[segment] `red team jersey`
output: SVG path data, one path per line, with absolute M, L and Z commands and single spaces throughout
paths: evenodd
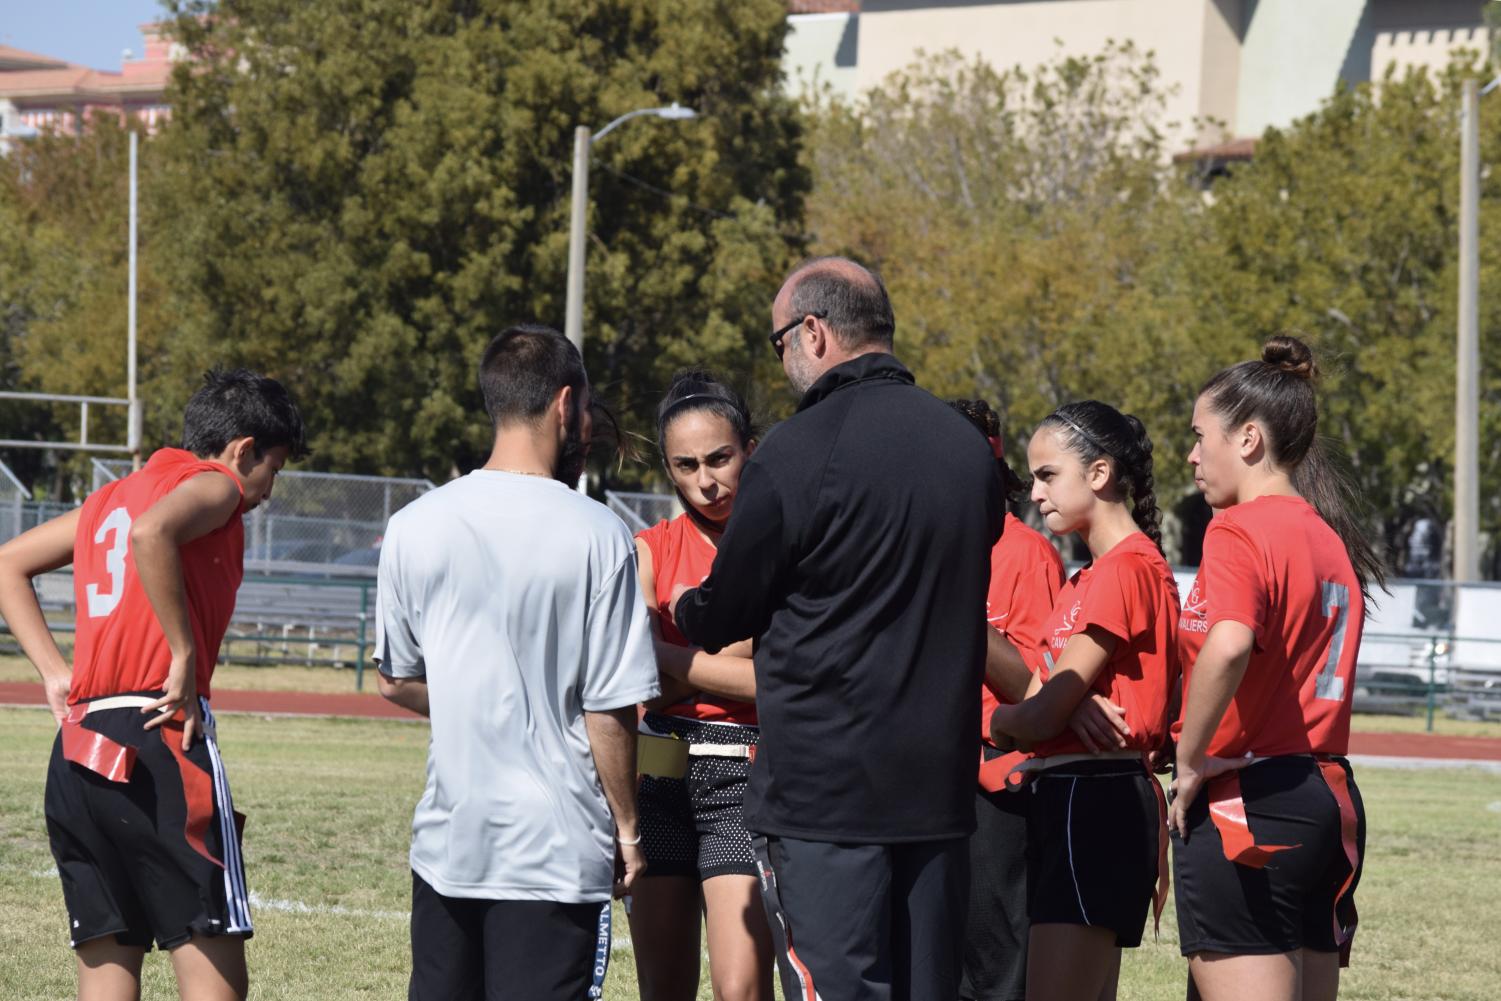
M 1343 542 L 1305 499 L 1291 496 L 1266 496 L 1227 509 L 1212 522 L 1204 538 L 1202 563 L 1180 623 L 1184 669 L 1185 701 L 1193 665 L 1210 629 L 1220 621 L 1240 622 L 1252 630 L 1255 642 L 1244 676 L 1206 753 L 1225 757 L 1347 753 L 1355 666 L 1364 623 L 1364 598 Z
M 1028 668 L 1035 673 L 1043 666 L 1042 646 L 1045 626 L 1064 579 L 1064 564 L 1058 552 L 1043 535 L 1009 513 L 1005 517 L 1002 537 L 992 549 L 990 582 L 987 594 L 987 622 L 1013 643 Z M 991 717 L 1000 702 L 987 686 L 982 685 L 981 735 L 989 744 Z
M 1179 614 L 1178 590 L 1171 569 L 1154 543 L 1142 532 L 1134 532 L 1104 555 L 1076 572 L 1060 590 L 1041 642 L 1044 681 L 1072 635 L 1092 625 L 1117 638 L 1116 648 L 1094 681 L 1092 688 L 1123 708 L 1131 733 L 1126 748 L 1148 752 L 1160 746 L 1167 733 L 1169 695 L 1179 673 L 1176 631 Z M 1038 757 L 1088 752 L 1084 745 L 1071 731 L 1066 731 L 1034 748 Z
M 224 466 L 201 460 L 185 450 L 165 448 L 154 453 L 144 468 L 91 494 L 82 506 L 74 547 L 74 584 L 76 607 L 75 653 L 69 703 L 122 693 L 164 690 L 172 656 L 164 633 L 139 579 L 129 543 L 131 525 L 150 507 L 189 478 L 207 471 L 225 475 L 241 486 Z M 228 627 L 243 574 L 244 536 L 241 508 L 221 527 L 179 548 L 195 647 L 197 693 L 207 699 L 222 637 Z
M 636 534 L 651 553 L 655 578 L 654 601 L 664 641 L 681 646 L 692 646 L 674 624 L 670 603 L 673 589 L 680 583 L 695 588 L 709 575 L 717 550 L 702 535 L 686 513 L 669 521 L 665 520 Z M 704 693 L 655 711 L 665 715 L 754 726 L 758 723 L 755 703 L 738 701 Z

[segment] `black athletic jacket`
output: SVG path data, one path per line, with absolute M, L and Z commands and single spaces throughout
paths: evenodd
M 990 549 L 1002 533 L 1003 488 L 986 441 L 965 418 L 915 384 L 912 376 L 890 353 L 865 354 L 828 371 L 806 393 L 795 416 L 777 426 L 748 462 L 709 578 L 684 596 L 676 609 L 676 625 L 694 642 L 711 651 L 747 637 L 760 637 L 755 657 L 758 714 L 763 735 L 746 796 L 746 823 L 752 831 L 814 841 L 876 843 L 955 838 L 973 831 L 978 722 Z

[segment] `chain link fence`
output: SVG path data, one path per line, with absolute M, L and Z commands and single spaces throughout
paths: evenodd
M 389 516 L 436 486 L 430 480 L 288 470 L 277 475 L 272 497 L 249 514 L 245 520 L 247 570 L 265 572 L 374 575 L 381 543 Z M 93 489 L 130 472 L 130 462 L 121 460 L 93 460 Z
M 31 497 L 29 492 L 21 483 L 8 466 L 0 461 L 0 543 L 24 531 L 25 506 Z
M 606 505 L 622 519 L 633 533 L 646 529 L 660 521 L 670 519 L 683 511 L 676 494 L 667 494 L 636 492 L 625 492 L 605 490 Z

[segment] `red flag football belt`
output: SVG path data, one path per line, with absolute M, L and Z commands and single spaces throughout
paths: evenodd
M 1026 752 L 1013 751 L 987 761 L 982 748 L 978 783 L 986 792 L 1019 791 L 1032 776 L 1050 769 L 1076 763 L 1106 760 L 1140 760 L 1147 772 L 1158 805 L 1158 824 L 1157 881 L 1153 899 L 1154 935 L 1160 927 L 1160 919 L 1170 890 L 1170 870 L 1168 862 L 1167 802 L 1161 783 L 1152 775 L 1146 754 L 1133 751 L 1107 752 L 1099 754 L 1067 754 L 1038 758 Z
M 159 700 L 150 696 L 119 695 L 73 704 L 61 727 L 63 758 L 116 783 L 128 783 L 136 761 L 136 749 L 81 725 L 88 714 L 110 709 L 143 708 Z M 212 776 L 187 759 L 182 747 L 183 714 L 179 712 L 161 726 L 158 731 L 177 763 L 181 775 L 187 812 L 184 837 L 198 853 L 221 867 L 225 864 L 208 850 L 205 839 L 213 814 L 215 795 Z M 243 824 L 242 815 L 236 814 L 236 826 Z
M 1238 771 L 1225 772 L 1208 783 L 1210 817 L 1220 835 L 1225 857 L 1231 862 L 1255 869 L 1263 869 L 1276 854 L 1301 845 L 1259 845 L 1250 832 Z M 1340 946 L 1341 966 L 1347 966 L 1357 920 L 1352 900 L 1348 927 L 1341 922 L 1339 910 L 1349 891 L 1360 862 L 1358 842 L 1358 818 L 1349 788 L 1347 773 L 1341 763 L 1326 755 L 1313 755 L 1321 774 L 1336 802 L 1340 814 L 1341 842 L 1350 870 L 1335 899 L 1333 921 L 1335 941 Z

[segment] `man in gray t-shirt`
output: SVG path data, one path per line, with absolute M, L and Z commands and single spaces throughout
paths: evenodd
M 480 383 L 497 435 L 487 466 L 431 492 L 392 517 L 382 547 L 378 582 L 376 651 L 382 695 L 432 719 L 426 787 L 415 811 L 410 862 L 413 874 L 411 999 L 481 998 L 489 981 L 526 998 L 582 998 L 590 985 L 601 904 L 627 891 L 643 867 L 635 810 L 635 705 L 659 694 L 658 677 L 644 603 L 639 599 L 633 540 L 617 516 L 565 485 L 578 479 L 589 434 L 587 381 L 576 348 L 548 327 L 511 327 L 491 342 L 480 365 Z M 615 880 L 617 845 L 623 874 Z

